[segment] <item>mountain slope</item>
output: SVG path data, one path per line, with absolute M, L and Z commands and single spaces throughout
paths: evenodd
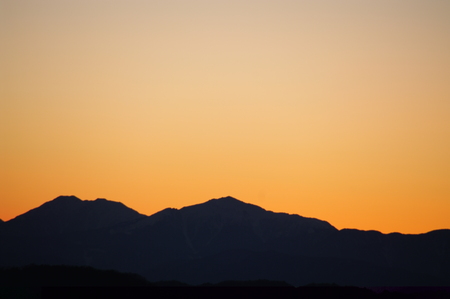
M 175 209 L 166 209 L 148 217 L 133 223 L 127 227 L 121 229 L 121 233 L 133 234 L 147 240 L 158 240 L 158 247 L 147 244 L 142 245 L 154 255 L 156 261 L 164 261 L 172 251 L 173 257 L 184 258 L 198 258 L 214 254 L 226 250 L 237 248 L 260 251 L 265 250 L 277 250 L 283 245 L 283 252 L 295 254 L 313 254 L 315 249 L 310 246 L 304 246 L 305 241 L 318 247 L 328 235 L 338 232 L 338 230 L 325 221 L 282 213 L 267 211 L 257 206 L 245 203 L 231 197 L 225 197 L 218 199 L 214 199 L 201 204 L 185 207 L 179 210 Z M 298 239 L 302 239 L 300 246 L 292 246 Z
M 245 203 L 230 197 L 211 200 L 203 204 L 186 207 L 179 211 L 182 222 L 183 233 L 194 251 L 210 254 L 229 249 L 238 248 L 245 248 L 253 250 L 265 250 L 272 249 L 273 245 L 281 239 L 298 237 L 302 235 L 315 237 L 338 231 L 325 221 L 288 214 L 267 211 L 257 206 Z

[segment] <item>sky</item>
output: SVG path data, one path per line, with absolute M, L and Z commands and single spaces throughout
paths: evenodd
M 326 220 L 338 229 L 351 228 L 416 234 L 450 227 L 450 0 L 307 1 L 270 0 L 206 0 L 122 1 L 0 0 L 0 219 L 6 221 L 61 195 L 74 195 L 85 200 L 100 198 L 119 201 L 147 216 L 168 207 L 180 208 L 227 195 L 275 212 L 284 212 Z

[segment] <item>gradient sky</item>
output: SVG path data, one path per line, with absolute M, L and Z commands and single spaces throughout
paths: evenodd
M 60 195 L 73 195 L 90 200 L 100 197 L 121 202 L 147 216 L 167 207 L 178 208 L 229 195 L 272 211 L 283 212 L 326 220 L 338 228 L 374 229 L 384 232 L 421 233 L 450 226 L 450 0 L 307 1 L 267 0 L 91 1 L 43 1 L 0 0 L 0 141 L 0 219 L 8 220 Z

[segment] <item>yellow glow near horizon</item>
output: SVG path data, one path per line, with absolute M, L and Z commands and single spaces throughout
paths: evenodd
M 1 219 L 8 220 L 60 195 L 72 195 L 91 200 L 100 197 L 121 202 L 147 216 L 167 207 L 182 207 L 229 195 L 267 209 L 326 220 L 338 228 L 376 229 L 385 232 L 421 233 L 450 226 L 450 1 L 420 1 L 268 1 L 180 1 L 4 1 L 0 2 L 0 33 L 2 37 L 0 103 L 0 181 Z

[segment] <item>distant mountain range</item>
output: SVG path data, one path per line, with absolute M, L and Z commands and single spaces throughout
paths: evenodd
M 231 280 L 254 280 L 263 279 L 286 282 L 295 286 L 317 283 L 334 283 L 340 285 L 369 286 L 450 286 L 450 230 L 438 230 L 419 235 L 383 234 L 379 232 L 348 229 L 338 230 L 326 221 L 283 213 L 275 213 L 230 197 L 210 200 L 204 203 L 177 209 L 168 208 L 150 216 L 142 215 L 120 203 L 106 200 L 84 201 L 74 196 L 61 196 L 7 222 L 0 222 L 0 266 L 19 266 L 35 264 L 88 266 L 140 274 L 150 281 L 175 280 L 194 285 Z

